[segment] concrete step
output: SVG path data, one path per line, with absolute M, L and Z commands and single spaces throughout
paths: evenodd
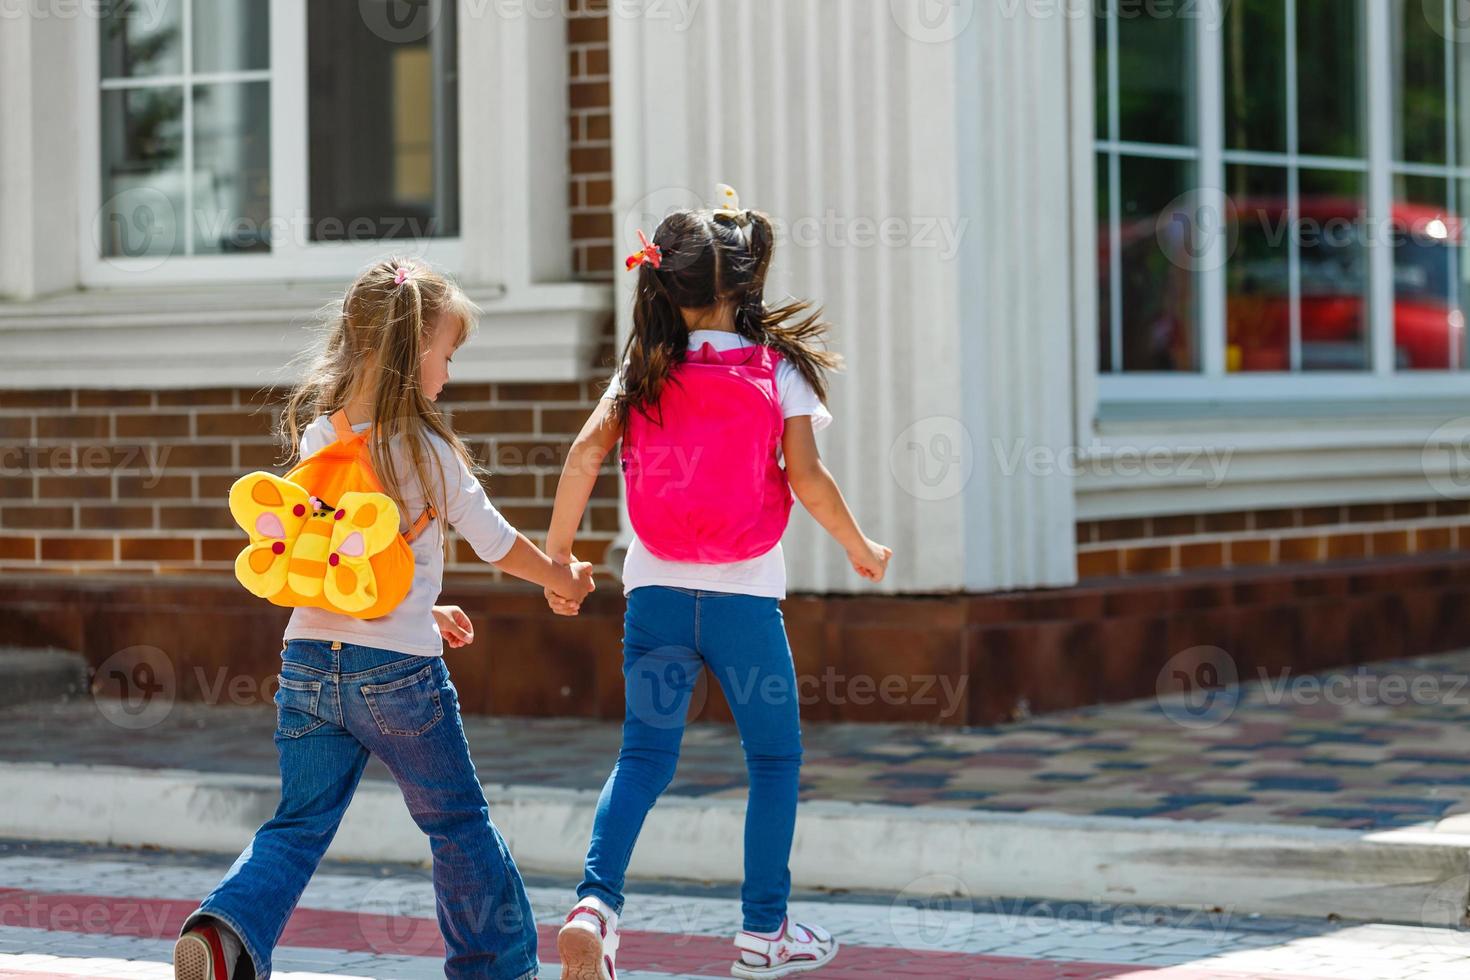
M 85 659 L 77 653 L 53 648 L 38 649 L 0 646 L 0 707 L 32 702 L 67 699 L 80 696 L 88 690 L 88 668 Z
M 1295 826 L 1079 815 L 1043 811 L 993 812 L 819 801 L 801 806 L 790 867 L 799 887 L 1000 896 L 1323 917 L 1455 927 L 1463 924 L 1470 888 L 1470 835 L 1430 830 L 1356 831 Z M 280 784 L 270 777 L 114 766 L 0 763 L 0 798 L 9 801 L 3 835 L 23 839 L 238 853 L 277 805 Z M 668 796 L 650 813 L 629 871 L 632 876 L 735 883 L 741 879 L 744 800 Z M 562 875 L 579 875 L 598 796 L 596 791 L 486 785 L 492 815 L 523 869 Z M 429 862 L 429 847 L 391 783 L 362 782 L 327 856 L 369 862 Z

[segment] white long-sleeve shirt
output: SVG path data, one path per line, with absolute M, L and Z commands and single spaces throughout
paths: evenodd
M 448 483 L 446 505 L 449 512 L 434 519 L 411 544 L 415 562 L 414 577 L 408 594 L 398 606 L 382 617 L 364 620 L 314 607 L 296 607 L 293 611 L 282 639 L 325 639 L 422 656 L 441 656 L 444 643 L 431 611 L 442 590 L 445 520 L 465 539 L 479 557 L 490 564 L 503 559 L 515 543 L 517 533 L 492 504 L 479 481 L 442 438 L 430 432 L 424 442 L 438 458 Z M 404 532 L 425 508 L 425 496 L 403 448 L 396 442 L 389 447 L 409 512 L 400 515 L 400 531 Z M 302 459 L 322 449 L 336 438 L 329 416 L 322 415 L 304 429 L 301 450 Z M 433 459 L 427 459 L 430 479 L 434 479 Z M 353 426 L 354 432 L 369 428 L 369 422 Z

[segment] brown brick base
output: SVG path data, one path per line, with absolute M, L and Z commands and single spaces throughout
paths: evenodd
M 1470 558 L 1445 556 L 1095 582 L 1077 588 L 994 595 L 896 598 L 794 597 L 784 604 L 807 721 L 918 722 L 978 726 L 1029 714 L 1152 695 L 1172 657 L 1198 646 L 1220 647 L 1231 655 L 1241 678 L 1315 670 L 1470 646 Z M 52 579 L 0 576 L 0 629 L 10 644 L 63 646 L 84 653 L 92 664 L 133 677 L 139 655 L 164 659 L 179 697 L 190 700 L 229 698 L 232 685 L 249 701 L 275 670 L 286 611 L 265 605 L 230 582 L 190 579 Z M 447 654 L 466 712 L 505 715 L 622 717 L 620 650 L 622 599 L 611 582 L 589 599 L 579 619 L 550 616 L 538 594 L 461 578 L 447 583 L 443 601 L 463 604 L 477 627 L 474 646 Z M 709 689 L 696 700 L 696 715 L 725 721 L 730 715 L 717 689 Z M 140 645 L 156 648 L 156 653 L 115 654 Z
M 1470 549 L 1470 500 L 1439 499 L 1358 505 L 1338 505 L 1200 514 L 1173 515 L 1078 522 L 1077 533 L 1079 578 L 1188 573 L 1204 569 L 1238 568 L 1451 553 Z

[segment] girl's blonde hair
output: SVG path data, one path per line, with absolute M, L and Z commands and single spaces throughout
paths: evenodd
M 424 442 L 430 431 L 441 438 L 474 474 L 480 468 L 420 385 L 420 364 L 437 328 L 457 330 L 456 348 L 467 340 L 480 311 L 455 283 L 417 260 L 394 257 L 374 264 L 362 273 L 327 315 L 324 344 L 282 409 L 277 435 L 289 449 L 288 459 L 298 458 L 303 429 L 320 415 L 330 415 L 343 408 L 352 397 L 365 393 L 372 406 L 372 427 L 368 442 L 373 470 L 409 525 L 419 516 L 408 511 L 403 492 L 403 475 L 395 471 L 389 449 L 392 439 L 401 436 L 412 471 L 442 521 L 447 511 L 447 484 L 437 455 L 427 451 Z M 434 459 L 435 480 L 428 479 L 428 458 Z M 443 536 L 446 560 L 448 556 L 448 533 Z

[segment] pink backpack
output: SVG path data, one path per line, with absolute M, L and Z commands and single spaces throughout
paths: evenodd
M 762 555 L 778 544 L 787 524 L 793 501 L 786 473 L 776 458 L 785 426 L 775 379 L 781 355 L 763 345 L 720 352 L 707 342 L 672 370 L 649 417 L 637 411 L 630 414 L 623 441 L 622 460 L 629 517 L 640 542 L 655 556 L 665 560 L 711 564 L 742 561 Z

